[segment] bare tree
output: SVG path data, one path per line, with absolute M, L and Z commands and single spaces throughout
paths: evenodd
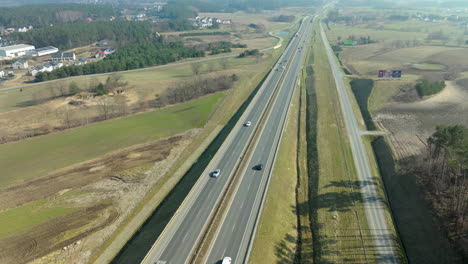
M 201 62 L 193 62 L 195 63 L 191 63 L 191 68 L 194 75 L 199 75 L 201 73 L 201 69 L 203 65 Z
M 120 116 L 124 116 L 128 114 L 129 110 L 128 106 L 126 101 L 127 101 L 126 97 L 123 95 L 121 94 L 116 96 L 115 95 L 114 99 L 117 105 L 118 109 L 118 113 Z
M 109 98 L 105 96 L 101 96 L 97 101 L 99 110 L 104 120 L 107 120 L 110 116 L 112 113 L 114 109 L 114 106 L 111 101 L 110 103 L 110 98 Z

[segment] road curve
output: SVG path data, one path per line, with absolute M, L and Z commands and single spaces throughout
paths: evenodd
M 332 51 L 321 23 L 320 24 L 320 31 L 334 78 L 337 89 L 346 128 L 350 143 L 358 178 L 361 184 L 361 194 L 364 205 L 368 226 L 373 244 L 373 248 L 365 251 L 375 253 L 380 263 L 400 263 L 400 259 L 395 252 L 397 252 L 395 243 L 396 237 L 388 225 L 393 225 L 390 219 L 385 217 L 385 212 L 388 208 L 376 188 L 375 179 L 379 176 L 373 174 L 371 168 L 366 148 L 363 141 L 361 132 L 344 82 L 343 75 Z

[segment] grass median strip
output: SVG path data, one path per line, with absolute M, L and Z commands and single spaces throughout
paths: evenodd
M 371 246 L 372 242 L 369 237 L 365 215 L 360 192 L 351 152 L 344 125 L 334 81 L 320 35 L 316 33 L 317 37 L 314 42 L 314 71 L 315 81 L 314 85 L 317 98 L 318 115 L 317 126 L 318 175 L 310 179 L 310 189 L 311 193 L 310 200 L 312 211 L 314 241 L 314 262 L 341 263 L 347 262 L 358 263 L 372 263 L 377 262 L 375 256 L 366 251 L 367 246 Z M 308 101 L 308 107 L 312 107 Z M 309 162 L 309 168 L 313 165 Z

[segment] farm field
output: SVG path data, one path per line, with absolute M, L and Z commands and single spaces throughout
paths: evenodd
M 183 132 L 189 129 L 203 126 L 212 114 L 223 95 L 219 93 L 186 103 L 163 109 L 140 114 L 69 130 L 59 133 L 34 138 L 18 142 L 0 145 L 0 167 L 4 168 L 0 180 L 0 186 L 5 186 L 10 184 L 46 174 L 51 171 L 100 156 L 110 152 L 137 144 L 144 143 Z
M 0 176 L 0 222 L 10 226 L 12 217 L 19 219 L 13 228 L 0 229 L 0 263 L 15 264 L 18 258 L 35 264 L 50 263 L 84 263 L 111 259 L 125 242 L 179 180 L 266 74 L 283 49 L 284 45 L 280 49 L 270 50 L 257 57 L 219 59 L 194 63 L 197 73 L 190 64 L 177 64 L 159 68 L 152 68 L 120 73 L 120 80 L 127 83 L 124 87 L 124 93 L 96 96 L 86 90 L 114 74 L 84 76 L 28 86 L 18 89 L 0 91 L 0 140 L 5 133 L 22 135 L 16 141 L 0 144 L 0 167 L 5 168 Z M 222 76 L 236 78 L 231 89 L 201 97 L 187 102 L 160 108 L 149 104 L 179 83 L 200 78 L 216 78 Z M 242 30 L 239 36 L 233 36 L 231 42 L 246 43 L 248 49 L 272 47 L 278 40 L 252 29 L 246 30 L 247 25 L 259 18 L 254 14 L 242 14 L 243 23 L 235 30 Z M 60 126 L 69 118 L 91 120 L 76 127 L 71 126 L 50 130 L 47 135 L 35 136 L 28 131 L 43 125 Z M 93 120 L 94 115 L 102 114 L 104 100 L 109 100 L 114 111 L 123 111 L 121 117 L 112 116 L 107 121 Z M 275 13 L 261 15 L 269 31 L 288 27 L 290 23 L 275 23 L 267 20 Z M 74 96 L 62 96 L 73 82 L 84 92 Z M 203 42 L 217 41 L 225 39 L 207 37 Z M 243 49 L 233 49 L 232 54 L 240 53 Z M 83 47 L 80 52 L 89 52 L 87 47 Z M 208 57 L 229 55 L 219 54 Z M 297 28 L 296 23 L 290 30 Z M 291 37 L 286 35 L 285 42 Z
M 443 214 L 439 207 L 443 204 L 432 196 L 430 188 L 424 184 L 426 175 L 425 170 L 428 146 L 427 140 L 433 133 L 438 125 L 468 125 L 466 114 L 468 107 L 468 85 L 466 81 L 468 74 L 468 48 L 464 42 L 466 35 L 461 42 L 464 31 L 457 22 L 445 21 L 428 22 L 411 20 L 403 22 L 386 19 L 392 11 L 386 14 L 384 10 L 349 8 L 342 12 L 347 15 L 355 15 L 374 16 L 374 21 L 358 22 L 354 25 L 342 23 L 333 24 L 328 33 L 335 45 L 340 41 L 347 40 L 349 36 L 362 37 L 368 36 L 377 43 L 343 47 L 339 57 L 345 67 L 353 74 L 352 78 L 372 79 L 374 83 L 368 103 L 368 109 L 379 129 L 386 133 L 385 140 L 390 146 L 390 155 L 395 161 L 395 172 L 390 172 L 385 176 L 394 215 L 410 261 L 416 263 L 464 263 L 460 252 L 464 251 L 466 256 L 466 235 L 454 235 L 448 216 Z M 437 94 L 424 97 L 418 95 L 415 86 L 420 80 L 434 81 L 445 81 L 446 87 Z M 379 70 L 396 70 L 402 70 L 402 78 L 392 80 L 378 79 L 377 74 Z M 431 14 L 442 14 L 441 9 L 433 10 L 418 8 L 406 13 Z M 438 31 L 443 32 L 445 40 L 429 39 L 430 34 Z M 445 251 L 445 255 L 436 251 Z

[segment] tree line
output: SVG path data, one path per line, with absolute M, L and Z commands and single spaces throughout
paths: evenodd
M 231 35 L 231 33 L 229 32 L 225 32 L 216 31 L 212 32 L 197 32 L 185 33 L 179 34 L 180 37 L 197 36 L 206 36 L 223 35 Z
M 461 234 L 465 231 L 464 225 L 468 207 L 468 129 L 460 125 L 452 126 L 436 126 L 436 132 L 427 140 L 429 153 L 426 177 L 438 200 L 443 203 L 443 209 L 451 222 L 455 224 L 455 231 L 457 235 Z
M 111 5 L 101 5 L 97 4 L 95 5 L 73 4 L 42 4 L 40 5 L 32 5 L 16 7 L 2 7 L 0 10 L 0 25 L 7 27 L 19 27 L 31 25 L 36 28 L 44 27 L 66 22 L 72 22 L 86 19 L 86 18 L 90 17 L 94 19 L 106 18 L 117 15 Z
M 174 84 L 169 88 L 165 94 L 161 95 L 156 95 L 156 99 L 149 103 L 152 107 L 159 108 L 168 105 L 185 102 L 205 95 L 230 89 L 233 87 L 234 82 L 238 80 L 238 76 L 234 74 L 230 76 L 226 75 L 214 77 L 208 77 L 202 78 L 198 76 L 195 76 L 187 80 L 178 82 Z
M 185 47 L 182 42 L 171 42 L 164 45 L 161 40 L 157 42 L 147 42 L 127 45 L 120 48 L 117 51 L 100 61 L 83 65 L 62 67 L 51 72 L 41 72 L 36 76 L 35 81 L 39 82 L 75 76 L 129 70 L 170 63 L 184 58 L 203 57 L 206 52 L 193 48 Z
M 68 49 L 91 44 L 100 40 L 105 39 L 116 41 L 120 45 L 131 43 L 150 41 L 155 37 L 152 31 L 152 27 L 151 23 L 147 22 L 117 21 L 96 21 L 90 22 L 65 23 L 51 27 L 47 27 L 22 33 L 16 33 L 8 35 L 8 39 L 19 41 L 34 45 L 38 47 L 50 46 L 54 46 L 60 49 Z

